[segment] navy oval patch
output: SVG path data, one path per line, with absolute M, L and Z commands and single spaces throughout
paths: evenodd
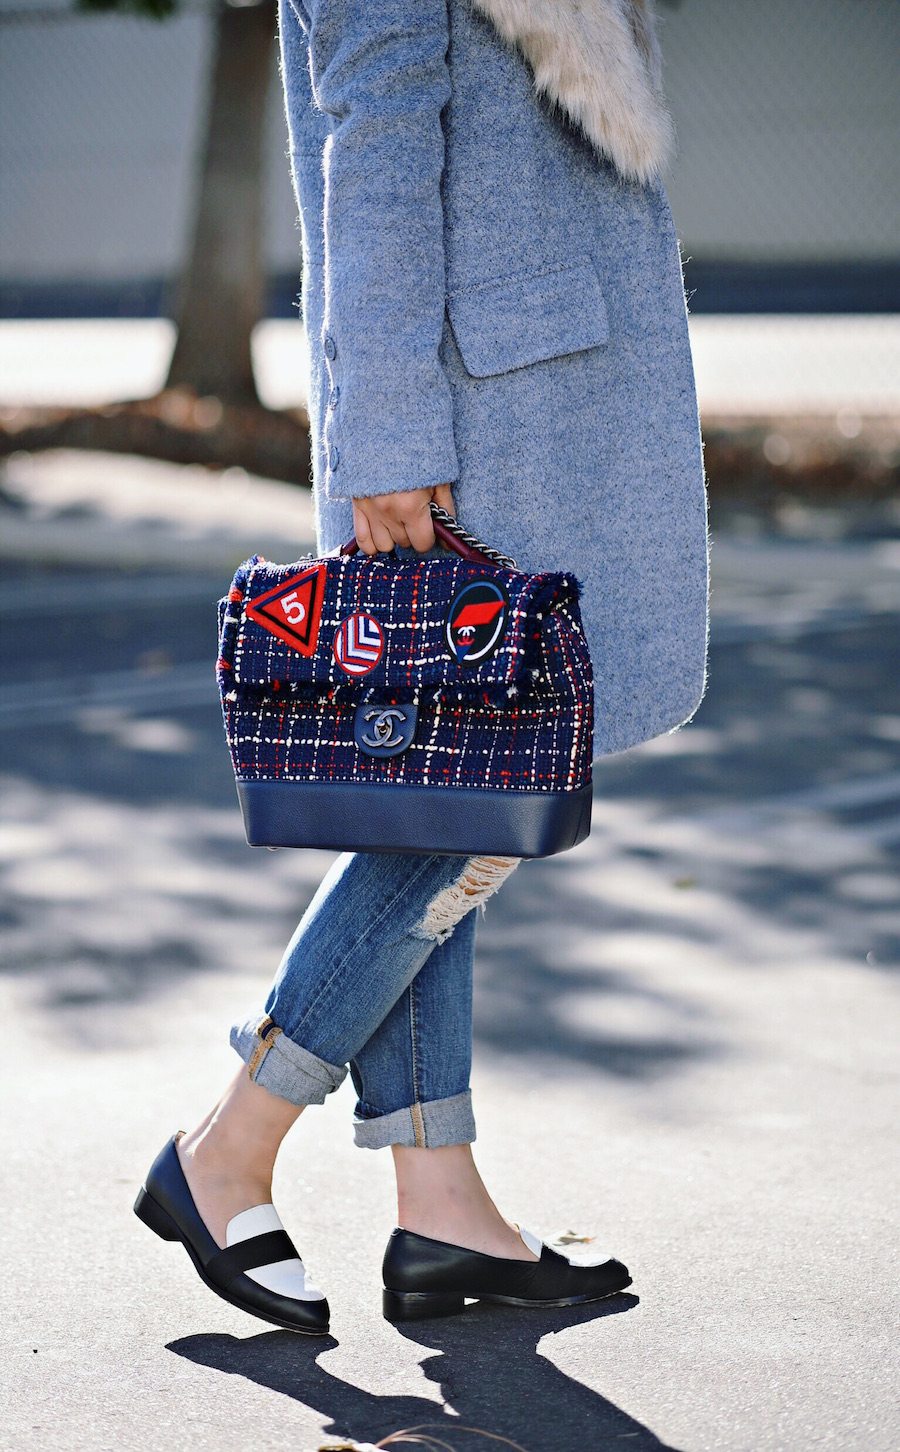
M 459 590 L 453 600 L 445 621 L 445 639 L 451 656 L 462 666 L 476 666 L 496 652 L 505 634 L 509 613 L 509 600 L 506 590 L 500 582 L 486 578 L 469 582 Z

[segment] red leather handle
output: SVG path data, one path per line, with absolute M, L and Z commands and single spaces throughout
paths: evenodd
M 457 538 L 440 520 L 435 518 L 433 524 L 436 541 L 457 554 L 465 560 L 480 564 L 491 565 L 497 563 L 482 551 Z M 359 546 L 355 536 L 340 547 L 339 555 L 351 556 L 359 551 Z

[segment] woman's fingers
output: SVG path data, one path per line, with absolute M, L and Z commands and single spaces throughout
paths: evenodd
M 426 553 L 435 543 L 434 528 L 429 506 L 432 499 L 455 517 L 451 484 L 353 499 L 353 513 L 356 538 L 361 550 L 370 555 L 382 551 L 388 552 L 398 545 Z
M 355 538 L 361 551 L 369 556 L 377 552 L 373 540 L 368 520 L 364 511 L 356 500 L 352 501 Z
M 372 507 L 375 501 L 367 497 L 363 499 L 353 499 L 352 504 L 355 537 L 361 550 L 368 555 L 391 551 L 395 545 L 392 531 L 387 527 L 381 511 L 377 508 Z
M 425 496 L 412 508 L 405 521 L 406 528 L 412 547 L 421 552 L 427 552 L 435 543 L 434 529 L 429 507 L 431 491 L 421 491 Z
M 376 549 L 380 552 L 389 552 L 393 550 L 395 542 L 394 536 L 388 521 L 376 511 L 369 519 L 371 533 Z

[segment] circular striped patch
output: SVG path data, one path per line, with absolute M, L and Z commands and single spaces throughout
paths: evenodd
M 334 636 L 333 651 L 335 659 L 342 670 L 351 676 L 361 676 L 374 669 L 382 657 L 385 641 L 383 630 L 378 621 L 371 615 L 364 612 L 356 612 L 341 622 Z

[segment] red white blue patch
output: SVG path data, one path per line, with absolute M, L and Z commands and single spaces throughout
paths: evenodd
M 318 564 L 284 581 L 275 588 L 247 603 L 245 610 L 246 617 L 261 626 L 305 657 L 315 655 L 324 594 L 326 568 L 324 564 Z
M 365 675 L 376 667 L 384 653 L 385 639 L 381 624 L 371 615 L 364 612 L 356 612 L 341 622 L 334 636 L 333 651 L 336 662 L 343 671 L 354 677 Z
M 445 638 L 450 653 L 462 666 L 476 666 L 497 650 L 504 636 L 509 616 L 509 598 L 504 586 L 495 580 L 483 579 L 469 582 L 458 591 L 452 602 L 445 621 Z

